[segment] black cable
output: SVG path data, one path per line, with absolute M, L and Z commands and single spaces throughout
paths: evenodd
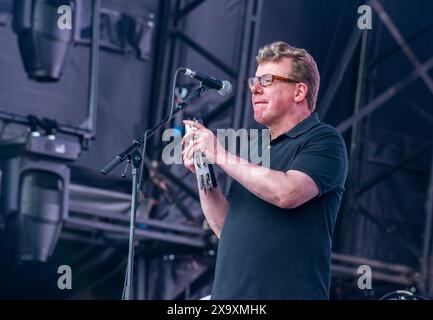
M 172 118 L 173 116 L 175 105 L 174 100 L 175 90 L 175 86 L 177 81 L 178 73 L 180 72 L 180 68 L 179 67 L 176 71 L 174 76 L 172 85 L 171 104 L 170 112 L 166 119 L 152 132 L 155 132 L 160 128 L 164 127 Z M 145 163 L 147 138 L 149 132 L 148 128 L 143 135 L 143 139 L 142 158 L 140 166 L 140 173 L 138 183 L 138 189 L 140 192 L 142 188 L 143 178 L 144 167 Z
M 146 162 L 146 150 L 147 140 L 150 129 L 146 129 L 143 136 L 141 158 L 140 170 L 137 185 L 137 189 L 140 193 L 142 189 L 143 179 L 144 166 L 149 167 L 147 166 L 152 164 Z M 172 86 L 171 105 L 170 112 L 168 116 L 153 132 L 155 132 L 159 129 L 163 127 L 172 119 L 174 111 L 175 105 L 174 103 L 175 87 L 177 80 L 178 74 L 181 68 L 178 68 L 175 73 Z M 123 291 L 122 296 L 122 300 L 124 299 L 126 291 L 126 275 L 125 277 Z M 149 174 L 151 169 L 152 168 L 148 168 Z M 139 199 L 139 197 L 136 198 Z

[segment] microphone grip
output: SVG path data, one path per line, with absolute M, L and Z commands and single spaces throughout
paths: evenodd
M 100 171 L 103 175 L 106 175 L 113 170 L 116 166 L 122 162 L 121 158 L 118 156 L 116 156 L 116 158 L 112 160 L 109 164 Z

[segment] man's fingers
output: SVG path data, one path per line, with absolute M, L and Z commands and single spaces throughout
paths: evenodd
M 197 129 L 189 132 L 185 134 L 182 140 L 182 144 L 185 146 L 183 152 L 183 160 L 186 168 L 190 170 L 191 172 L 195 173 L 194 161 L 193 157 L 195 152 L 199 151 L 199 146 L 198 146 L 201 141 L 199 134 L 199 130 L 206 128 L 200 123 L 189 120 L 184 120 L 183 123 Z
M 193 141 L 194 139 L 194 132 L 192 131 L 184 135 L 182 142 L 183 144 L 187 144 L 189 140 L 190 141 Z
M 201 124 L 201 123 L 189 120 L 183 120 L 183 123 L 186 125 L 188 125 L 195 128 L 200 129 L 205 127 Z
M 196 139 L 194 140 L 190 140 L 190 142 L 185 144 L 184 150 L 186 150 L 196 146 L 196 145 L 200 144 L 202 140 L 200 139 Z
M 194 146 L 192 143 L 186 147 L 184 151 L 184 157 L 187 161 L 188 160 L 192 159 L 194 150 Z
M 195 170 L 194 163 L 193 159 L 188 156 L 189 150 L 192 148 L 188 148 L 183 151 L 183 158 L 184 166 L 193 173 L 195 173 Z
M 191 150 L 191 148 L 187 148 L 189 149 L 185 150 L 184 157 L 184 161 L 187 162 L 192 161 Z
M 199 147 L 200 141 L 193 141 L 193 143 L 188 146 L 184 151 L 184 157 L 186 157 L 188 159 L 192 159 L 195 153 L 200 151 L 200 145 Z
M 197 172 L 195 171 L 195 167 L 194 164 L 188 164 L 187 166 L 186 164 L 186 168 L 189 170 L 193 173 Z
M 185 145 L 189 143 L 187 142 L 195 141 L 199 138 L 199 134 L 198 130 L 194 130 L 190 132 L 186 134 L 185 134 L 182 140 L 182 143 Z

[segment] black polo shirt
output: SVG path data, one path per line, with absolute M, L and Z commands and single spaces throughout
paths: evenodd
M 218 251 L 212 299 L 329 299 L 332 234 L 344 189 L 348 164 L 345 144 L 339 133 L 332 127 L 319 121 L 317 114 L 313 113 L 285 134 L 271 141 L 270 148 L 270 168 L 278 171 L 299 170 L 312 177 L 321 194 L 295 209 L 282 209 L 257 197 L 236 181 L 231 184 L 229 195 L 230 206 L 222 231 Z

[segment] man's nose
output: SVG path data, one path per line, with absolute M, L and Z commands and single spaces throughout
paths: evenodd
M 256 81 L 254 85 L 252 86 L 251 86 L 250 90 L 252 94 L 261 94 L 263 92 L 263 88 L 260 83 L 260 81 Z

